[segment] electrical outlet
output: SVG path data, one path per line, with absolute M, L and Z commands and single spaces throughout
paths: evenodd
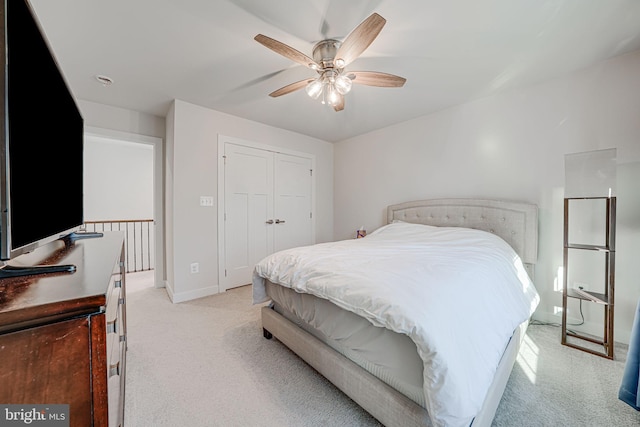
M 192 274 L 199 273 L 199 263 L 195 262 L 190 264 L 190 271 Z

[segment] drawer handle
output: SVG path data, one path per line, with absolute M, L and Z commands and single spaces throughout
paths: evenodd
M 112 321 L 107 322 L 106 327 L 107 333 L 117 333 L 118 329 L 117 323 L 117 319 Z
M 121 288 L 122 286 L 122 281 L 120 280 L 116 280 L 114 284 L 115 288 Z
M 119 342 L 125 342 L 126 340 L 126 335 L 120 335 L 119 338 Z
M 109 378 L 110 378 L 114 376 L 120 375 L 120 362 L 118 362 L 109 366 L 109 372 L 108 374 Z
M 125 298 L 119 298 L 118 301 L 118 305 L 124 305 L 125 303 Z

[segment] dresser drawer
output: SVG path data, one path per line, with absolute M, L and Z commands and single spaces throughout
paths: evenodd
M 114 267 L 105 310 L 107 371 L 108 405 L 108 427 L 118 427 L 123 425 L 125 359 L 126 353 L 126 337 L 125 304 L 126 300 L 124 264 L 120 262 Z
M 109 301 L 106 308 L 106 351 L 108 364 L 109 376 L 118 375 L 120 356 L 123 344 L 126 343 L 126 338 L 124 320 L 124 307 L 125 301 L 124 294 L 119 287 L 115 287 L 110 291 Z
M 125 335 L 118 335 L 119 339 L 113 345 L 110 355 L 109 361 L 108 384 L 109 426 L 110 427 L 121 427 L 123 422 L 124 393 L 126 346 Z
M 69 404 L 70 427 L 84 427 L 92 425 L 91 373 L 90 354 L 89 320 L 83 317 L 0 335 L 0 402 L 4 404 Z M 8 422 L 12 424 L 27 424 Z

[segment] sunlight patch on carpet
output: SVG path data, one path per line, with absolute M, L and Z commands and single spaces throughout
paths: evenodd
M 536 376 L 538 365 L 539 351 L 539 347 L 532 341 L 530 337 L 525 335 L 518 355 L 516 361 L 532 384 L 536 384 Z

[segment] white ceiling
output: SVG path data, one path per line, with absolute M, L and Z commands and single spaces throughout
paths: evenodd
M 589 66 L 604 59 L 640 49 L 640 0 L 308 0 L 30 0 L 76 98 L 161 116 L 165 116 L 172 99 L 179 99 L 226 113 L 334 142 L 521 85 L 529 85 Z M 273 99 L 267 94 L 292 82 L 314 76 L 314 72 L 279 55 L 252 40 L 260 32 L 310 55 L 314 43 L 325 38 L 341 39 L 374 11 L 386 18 L 387 24 L 374 42 L 348 69 L 391 73 L 407 78 L 404 88 L 378 88 L 358 85 L 345 97 L 345 110 L 339 113 L 311 98 L 302 90 Z M 108 75 L 115 83 L 107 88 L 95 81 L 95 75 Z

